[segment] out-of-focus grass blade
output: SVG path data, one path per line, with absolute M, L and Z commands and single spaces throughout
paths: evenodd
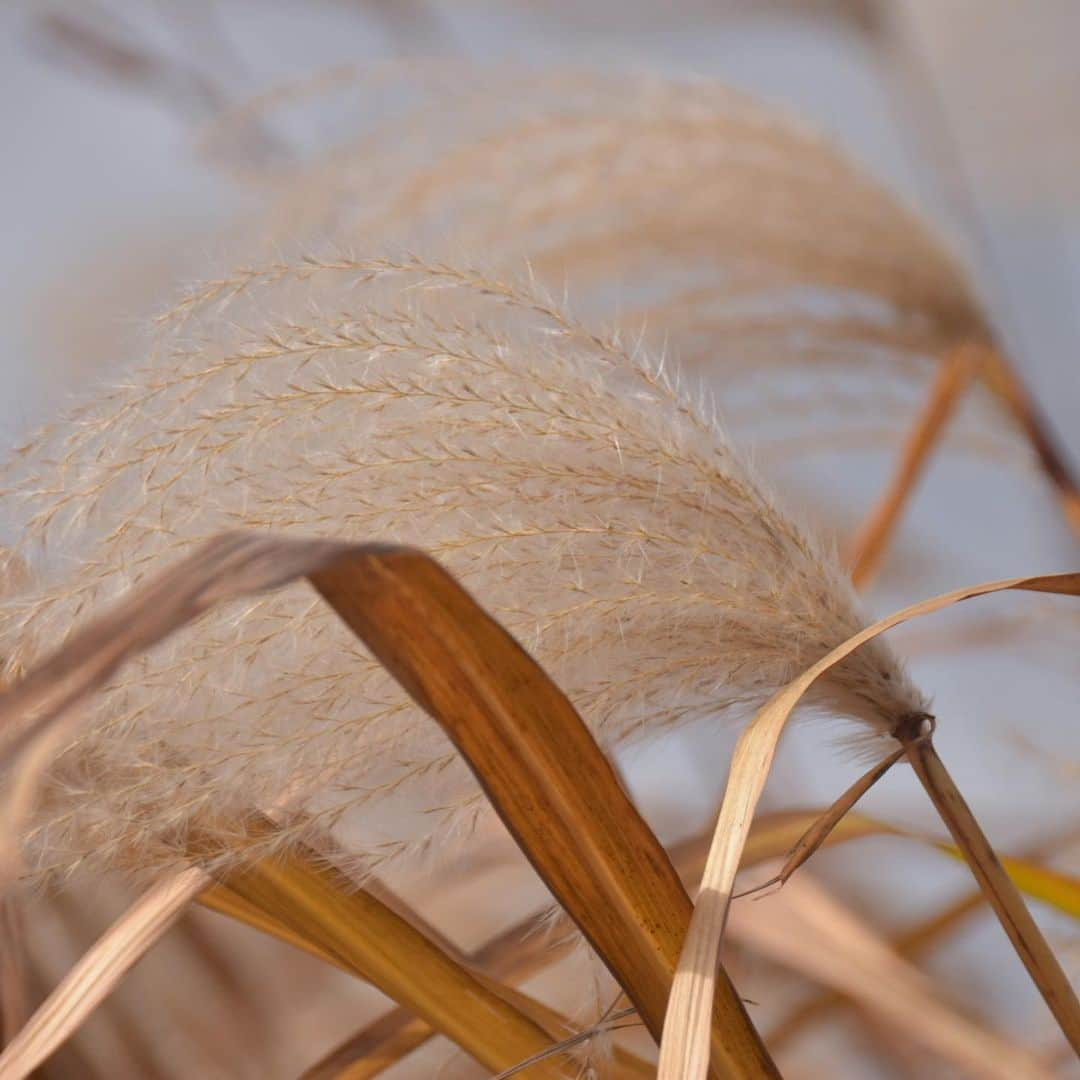
M 402 1060 L 436 1034 L 430 1026 L 420 1018 L 411 1016 L 406 1010 L 394 1009 L 364 1030 L 362 1038 L 352 1038 L 303 1073 L 301 1080 L 371 1080 Z
M 340 1076 L 341 1080 L 367 1080 L 382 1073 L 437 1033 L 428 1025 L 421 1023 L 405 1009 L 395 1008 L 345 1041 L 304 1076 L 306 1080 L 323 1080 Z M 563 914 L 547 927 L 552 935 L 544 933 L 545 916 L 530 916 L 494 939 L 469 957 L 470 966 L 515 984 L 555 963 L 574 947 L 574 938 L 558 934 L 560 923 L 567 918 Z M 754 822 L 743 857 L 744 868 L 785 854 L 796 842 L 814 815 L 813 811 L 791 811 L 767 815 Z M 700 878 L 712 830 L 672 846 L 671 858 L 682 879 L 692 888 Z M 883 830 L 878 822 L 855 813 L 841 819 L 825 844 L 840 843 L 866 835 L 877 835 Z M 216 906 L 216 890 L 204 895 L 203 901 Z
M 1018 888 L 1028 895 L 1076 919 L 1080 919 L 1080 878 L 1043 866 L 1030 858 L 1002 855 L 998 858 Z M 801 838 L 820 821 L 825 810 L 787 811 L 756 820 L 743 853 L 740 867 L 747 867 L 764 860 L 784 855 L 797 846 Z M 914 840 L 931 846 L 964 863 L 966 857 L 956 845 L 892 825 L 869 816 L 854 811 L 841 818 L 825 842 L 842 842 L 872 836 L 890 836 Z
M 306 1075 L 309 1080 L 338 1076 L 363 1080 L 380 1074 L 436 1034 L 430 1026 L 420 1023 L 404 1008 L 391 1011 L 349 1039 Z M 559 960 L 573 941 L 549 942 L 537 930 L 538 918 L 529 917 L 468 958 L 471 966 L 516 983 Z M 786 855 L 823 813 L 820 809 L 778 811 L 755 818 L 741 859 L 742 870 Z M 1080 880 L 1045 869 L 1031 858 L 1002 858 L 1013 877 L 1032 896 L 1045 900 L 1064 912 L 1080 916 Z M 952 845 L 912 833 L 853 810 L 840 819 L 824 841 L 825 847 L 873 836 L 888 836 L 917 840 L 937 847 L 961 861 L 963 855 Z M 889 944 L 902 956 L 915 955 L 919 947 L 925 947 L 985 902 L 979 891 Z M 702 833 L 670 848 L 674 866 L 692 889 L 702 873 L 711 833 Z M 830 992 L 799 1008 L 769 1036 L 769 1045 L 783 1045 L 809 1022 L 845 999 L 839 994 Z
M 877 622 L 833 650 L 778 693 L 759 712 L 743 732 L 735 748 L 713 842 L 690 929 L 682 953 L 666 1017 L 660 1057 L 659 1080 L 702 1080 L 709 1065 L 709 1032 L 704 1023 L 714 991 L 716 967 L 734 881 L 749 828 L 775 754 L 776 746 L 793 709 L 815 680 L 864 643 L 896 625 L 971 598 L 1008 589 L 1080 595 L 1080 573 L 1010 579 L 968 587 L 913 605 Z M 1070 984 L 1007 874 L 1002 870 L 926 736 L 923 718 L 911 717 L 911 731 L 896 729 L 896 738 L 914 745 L 909 758 L 992 905 L 1017 951 L 1069 1041 L 1080 1051 L 1080 1006 Z
M 5 1080 L 20 1080 L 29 1075 L 72 1035 L 110 993 L 129 970 L 176 921 L 190 902 L 211 880 L 199 868 L 189 868 L 154 885 L 102 936 L 68 973 L 21 1029 L 0 1056 L 0 1076 Z
M 985 1077 L 989 1080 L 1048 1080 L 1050 1074 L 1033 1053 L 1010 1042 L 951 1008 L 935 991 L 930 979 L 894 953 L 880 936 L 808 876 L 799 876 L 758 904 L 736 906 L 732 913 L 731 937 L 778 962 L 844 994 L 862 1008 L 882 1019 L 894 1034 L 935 1054 L 965 1075 Z
M 406 1057 L 437 1033 L 421 1018 L 410 1015 L 407 1010 L 393 1009 L 369 1026 L 359 1035 L 351 1039 L 303 1073 L 301 1080 L 371 1080 Z
M 865 588 L 876 572 L 905 507 L 911 497 L 935 447 L 943 435 L 949 420 L 978 370 L 983 348 L 964 343 L 942 358 L 928 397 L 904 443 L 894 472 L 883 495 L 860 527 L 852 543 L 850 559 L 852 582 L 859 588 Z
M 294 944 L 315 946 L 316 953 L 356 973 L 414 1012 L 485 1066 L 496 1072 L 548 1048 L 553 1040 L 545 1030 L 510 1004 L 366 888 L 359 888 L 316 855 L 300 847 L 276 857 L 260 860 L 230 875 L 225 888 L 246 903 L 228 913 L 246 917 L 255 907 L 262 929 L 273 932 L 277 923 L 285 928 Z M 535 1076 L 557 1078 L 563 1074 L 557 1063 L 545 1061 L 536 1071 Z
M 916 957 L 942 938 L 985 904 L 985 898 L 980 890 L 974 890 L 928 919 L 890 941 L 890 946 L 897 954 L 906 958 Z M 768 1034 L 769 1045 L 775 1053 L 779 1051 L 810 1024 L 848 1000 L 838 991 L 829 991 L 798 1006 Z
M 1080 880 L 1073 876 L 1044 867 L 1025 859 L 1000 855 L 1000 861 L 1008 875 L 1018 888 L 1032 898 L 1039 900 L 1076 919 L 1080 919 Z M 955 845 L 937 842 L 935 846 L 959 861 L 966 861 L 964 853 Z
M 562 906 L 577 923 L 624 990 L 655 1037 L 659 1036 L 692 905 L 667 855 L 625 793 L 612 768 L 568 700 L 517 643 L 435 562 L 413 551 L 391 550 L 364 556 L 362 567 L 347 557 L 311 575 L 314 585 L 420 705 L 436 718 L 469 763 L 508 828 Z M 730 981 L 719 968 L 702 1023 L 720 1075 L 775 1076 L 775 1070 Z
M 317 856 L 300 849 L 285 858 L 256 863 L 244 876 L 207 889 L 199 898 L 203 904 L 303 950 L 351 974 L 362 977 L 406 1005 L 405 1012 L 396 1010 L 364 1031 L 367 1038 L 356 1038 L 334 1051 L 304 1075 L 308 1077 L 374 1077 L 436 1033 L 445 1033 L 480 1061 L 484 1060 L 471 1046 L 484 1036 L 477 1032 L 470 1043 L 461 1040 L 429 1013 L 411 1018 L 408 1010 L 418 1010 L 417 995 L 447 995 L 440 1005 L 444 1013 L 456 1013 L 461 1024 L 468 1026 L 475 1022 L 475 998 L 462 990 L 473 984 L 507 1005 L 507 1011 L 533 1023 L 544 1035 L 544 1047 L 527 1055 L 544 1063 L 545 1069 L 530 1067 L 529 1076 L 564 1075 L 559 1064 L 549 1058 L 553 1042 L 574 1033 L 569 1022 L 556 1011 L 529 996 L 462 965 L 457 957 L 440 948 L 381 898 L 345 879 Z M 310 874 L 319 874 L 354 912 L 351 926 L 319 925 L 318 918 L 296 920 L 294 903 L 276 886 L 279 872 L 292 880 L 289 887 L 310 892 Z M 652 1075 L 652 1068 L 632 1054 L 616 1050 L 613 1076 L 626 1079 Z M 379 953 L 392 954 L 401 965 L 398 982 L 424 982 L 405 998 L 379 976 L 387 962 Z M 417 934 L 427 943 L 421 947 L 429 957 L 435 952 L 437 986 L 430 983 L 431 968 L 416 967 L 413 956 L 397 952 L 400 938 L 415 950 Z M 455 991 L 438 971 L 448 965 L 456 968 L 460 984 Z M 353 942 L 350 951 L 334 944 L 343 934 Z M 248 876 L 260 883 L 253 889 Z

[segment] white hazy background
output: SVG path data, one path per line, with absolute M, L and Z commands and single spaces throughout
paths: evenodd
M 51 10 L 133 27 L 205 71 L 236 101 L 284 79 L 402 54 L 466 55 L 478 61 L 593 65 L 713 76 L 783 105 L 834 135 L 878 176 L 937 220 L 964 253 L 1025 375 L 1075 462 L 1080 460 L 1080 66 L 1080 4 L 1073 0 L 892 0 L 887 15 L 908 56 L 905 75 L 856 23 L 817 10 L 860 7 L 844 3 L 592 2 L 301 3 L 282 0 L 140 0 L 131 3 L 5 4 L 0 9 L 0 434 L 5 446 L 61 409 L 73 391 L 137 355 L 140 323 L 165 304 L 176 283 L 214 265 L 226 247 L 227 229 L 252 198 L 195 152 L 200 117 L 172 101 L 116 86 L 47 46 L 39 23 Z M 936 696 L 941 752 L 999 845 L 1016 848 L 1077 816 L 1080 736 L 1076 722 L 1076 619 L 1031 627 L 989 649 L 928 655 L 928 645 L 994 608 L 988 603 L 897 634 L 918 681 Z M 939 461 L 923 485 L 869 606 L 877 613 L 963 583 L 1014 573 L 1077 569 L 1080 556 L 1041 477 L 956 457 Z M 929 854 L 881 840 L 817 858 L 816 865 L 856 907 L 907 924 L 966 887 L 965 871 Z M 698 733 L 628 761 L 643 807 L 666 836 L 689 830 L 705 819 L 721 787 L 732 734 Z M 978 984 L 983 1007 L 1006 1031 L 1049 1034 L 1051 1024 L 994 921 L 983 917 L 932 962 L 959 990 Z M 804 806 L 833 799 L 855 771 L 818 728 L 791 734 L 767 793 L 772 807 Z M 785 477 L 793 496 L 850 530 L 887 475 L 886 454 L 808 465 L 805 477 Z M 869 811 L 935 832 L 940 824 L 911 778 L 899 769 L 868 800 Z M 1075 930 L 1047 916 L 1047 929 L 1080 971 Z M 955 201 L 959 177 L 975 194 L 973 207 Z M 1021 611 L 1030 599 L 1009 598 L 997 610 Z

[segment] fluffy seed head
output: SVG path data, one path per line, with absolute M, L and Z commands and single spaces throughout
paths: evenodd
M 646 357 L 627 351 L 617 337 L 584 327 L 532 286 L 415 258 L 279 263 L 209 285 L 181 302 L 150 363 L 16 455 L 6 503 L 21 510 L 22 555 L 39 583 L 0 608 L 0 654 L 14 677 L 77 624 L 197 542 L 237 525 L 360 540 L 395 540 L 422 547 L 443 561 L 546 667 L 607 746 L 690 719 L 716 719 L 755 704 L 861 626 L 849 588 L 835 563 L 775 507 L 712 420 Z M 295 790 L 298 815 L 281 840 L 319 826 L 337 826 L 365 867 L 384 865 L 484 811 L 478 789 L 433 721 L 420 714 L 307 587 L 300 585 L 206 617 L 121 673 L 54 770 L 28 845 L 37 873 L 120 861 L 155 867 L 173 856 L 191 822 L 228 821 Z M 923 704 L 883 645 L 874 643 L 822 681 L 813 705 L 880 733 Z
M 260 120 L 268 124 L 295 119 L 286 105 L 303 109 L 304 130 L 322 132 L 312 162 L 287 175 L 253 233 L 288 251 L 299 236 L 306 251 L 327 240 L 366 250 L 384 242 L 452 260 L 475 253 L 484 266 L 517 270 L 526 259 L 534 276 L 556 295 L 566 290 L 584 321 L 617 322 L 625 334 L 677 358 L 681 368 L 716 380 L 736 440 L 751 438 L 771 459 L 797 444 L 811 450 L 852 444 L 882 446 L 906 429 L 942 354 L 959 342 L 986 342 L 991 334 L 966 274 L 936 231 L 833 144 L 772 108 L 713 82 L 574 72 L 469 71 L 451 66 L 408 65 L 320 82 L 299 102 L 284 93 Z M 988 413 L 989 395 L 977 387 L 949 441 L 1008 461 L 1026 455 L 1006 409 Z

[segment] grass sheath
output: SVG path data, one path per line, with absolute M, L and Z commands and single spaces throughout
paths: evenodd
M 909 761 L 961 851 L 1014 947 L 1073 1049 L 1080 1055 L 1080 1004 L 1068 978 L 1030 913 L 1014 883 L 998 858 L 974 815 L 938 755 L 931 739 L 917 739 L 904 732 L 900 736 L 907 747 Z

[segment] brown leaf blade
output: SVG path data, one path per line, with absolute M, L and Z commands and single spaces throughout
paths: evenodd
M 312 575 L 315 586 L 420 705 L 436 718 L 469 763 L 508 828 L 563 907 L 577 923 L 635 1005 L 647 1027 L 659 1037 L 681 943 L 689 921 L 690 903 L 667 855 L 627 797 L 611 766 L 568 701 L 523 649 L 434 562 L 412 551 L 386 551 L 367 558 L 365 574 L 357 574 L 347 558 Z M 729 980 L 722 974 L 705 1023 L 720 1075 L 775 1076 L 775 1069 Z
M 423 921 L 384 888 L 359 889 L 318 855 L 299 848 L 286 859 L 258 862 L 249 869 L 257 883 L 253 888 L 247 873 L 227 884 L 214 885 L 198 898 L 202 904 L 303 950 L 340 969 L 369 981 L 404 1004 L 319 1061 L 305 1076 L 374 1077 L 438 1032 L 453 1038 L 447 1018 L 469 1029 L 474 1023 L 475 998 L 461 989 L 482 989 L 515 1027 L 526 1021 L 546 1035 L 543 1048 L 527 1056 L 538 1064 L 532 1075 L 563 1074 L 553 1059 L 566 1049 L 552 1041 L 573 1032 L 559 1012 L 463 963 L 452 945 L 435 941 L 425 930 Z M 312 906 L 299 916 L 292 895 L 310 896 L 328 887 L 336 904 L 348 907 L 355 916 L 350 925 L 322 918 Z M 613 1078 L 652 1076 L 652 1069 L 642 1060 L 616 1048 Z M 485 1041 L 500 1042 L 490 1050 L 505 1058 L 511 1053 L 495 1032 L 469 1032 L 468 1041 L 455 1041 L 482 1061 Z M 444 992 L 436 1012 L 424 1006 L 425 1000 Z M 419 945 L 430 963 L 416 963 L 416 957 L 407 954 Z M 281 890 L 279 875 L 284 873 L 289 889 Z M 446 985 L 447 970 L 459 986 Z M 384 954 L 394 954 L 389 970 Z M 334 941 L 346 942 L 346 948 L 335 947 Z M 312 873 L 323 880 L 313 885 Z M 410 1009 L 423 1014 L 410 1017 Z

